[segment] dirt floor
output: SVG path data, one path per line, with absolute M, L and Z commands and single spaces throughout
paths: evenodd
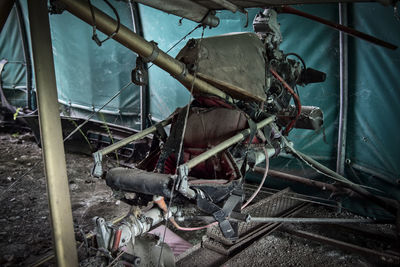
M 41 150 L 35 142 L 33 136 L 28 134 L 0 134 L 0 202 L 0 266 L 24 266 L 28 265 L 47 253 L 52 249 L 52 242 L 45 180 L 41 155 Z M 114 199 L 111 190 L 106 186 L 104 181 L 91 177 L 90 173 L 93 165 L 93 160 L 90 156 L 75 154 L 66 154 L 66 158 L 74 221 L 78 239 L 81 234 L 80 228 L 85 232 L 92 230 L 92 217 L 97 216 L 104 216 L 107 220 L 125 214 L 129 210 L 129 206 Z
M 47 254 L 52 250 L 51 232 L 47 200 L 46 185 L 41 158 L 41 151 L 31 134 L 10 134 L 0 133 L 0 258 L 0 266 L 28 266 Z M 364 266 L 381 266 L 382 261 L 375 262 L 367 258 L 344 252 L 334 248 L 305 240 L 286 233 L 277 231 L 272 234 L 264 237 L 252 244 L 250 248 L 229 260 L 228 266 Z M 110 189 L 105 185 L 104 181 L 91 177 L 90 173 L 94 162 L 90 156 L 75 154 L 67 154 L 66 157 L 75 229 L 77 239 L 81 239 L 81 232 L 89 232 L 92 228 L 92 217 L 101 216 L 107 220 L 125 214 L 129 210 L 129 206 L 121 202 L 115 200 Z M 191 236 L 180 234 L 192 244 L 200 241 L 201 234 L 197 233 Z M 380 229 L 385 233 L 392 234 L 393 228 L 386 226 Z M 328 213 L 324 209 L 320 215 Z M 51 260 L 47 265 L 55 265 Z M 310 212 L 315 216 L 315 209 Z M 334 236 L 336 232 L 331 232 Z M 323 231 L 322 227 L 319 231 Z

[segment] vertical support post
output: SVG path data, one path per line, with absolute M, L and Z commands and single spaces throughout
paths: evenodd
M 140 123 L 141 127 L 140 130 L 142 131 L 146 128 L 147 124 L 148 110 L 148 85 L 141 85 L 140 88 Z M 132 0 L 129 0 L 128 4 L 129 4 L 131 15 L 133 26 L 133 32 L 143 37 L 143 32 L 142 25 L 140 20 L 139 7 L 137 2 L 132 3 Z M 146 63 L 145 69 L 146 67 L 146 71 L 148 71 L 148 67 Z
M 26 97 L 27 101 L 27 107 L 29 110 L 33 110 L 32 99 L 32 66 L 29 48 L 29 46 L 26 29 L 22 12 L 22 9 L 19 0 L 16 0 L 15 3 L 16 10 L 21 41 L 22 41 L 23 53 L 26 66 L 26 87 L 27 93 Z
M 54 67 L 47 2 L 46 0 L 29 0 L 28 5 L 33 56 L 37 94 L 37 101 L 39 113 L 39 117 L 45 174 L 47 182 L 47 188 L 49 205 L 53 234 L 53 238 L 58 266 L 78 266 L 77 255 L 74 233 L 72 215 L 66 166 L 59 111 Z
M 339 36 L 340 65 L 340 90 L 339 125 L 338 133 L 337 154 L 337 159 L 336 170 L 339 174 L 344 175 L 344 168 L 346 153 L 346 139 L 347 127 L 348 105 L 348 39 L 346 34 L 340 31 Z M 339 23 L 345 26 L 348 24 L 347 19 L 347 3 L 339 3 Z

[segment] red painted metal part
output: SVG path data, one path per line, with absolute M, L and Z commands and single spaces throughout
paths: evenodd
M 112 251 L 117 251 L 120 243 L 122 231 L 121 229 L 117 229 L 115 235 L 114 241 L 113 244 Z

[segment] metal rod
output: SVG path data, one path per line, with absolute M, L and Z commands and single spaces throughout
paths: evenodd
M 344 175 L 345 166 L 346 148 L 346 143 L 348 108 L 348 40 L 347 36 L 344 32 L 340 31 L 339 34 L 339 47 L 340 57 L 339 61 L 340 69 L 340 95 L 339 118 L 338 140 L 337 147 L 337 155 L 336 172 L 340 174 L 340 175 Z M 339 25 L 347 26 L 347 3 L 339 3 Z
M 194 167 L 198 164 L 204 161 L 218 153 L 228 148 L 232 145 L 239 142 L 249 135 L 251 131 L 249 127 L 248 129 L 244 130 L 214 147 L 203 153 L 192 159 L 184 164 L 189 169 L 193 168 Z M 276 117 L 272 116 L 256 124 L 257 128 L 257 130 L 275 121 Z
M 145 40 L 140 35 L 136 34 L 124 25 L 121 25 L 118 32 L 112 38 L 134 52 L 145 58 L 150 58 L 154 57 L 153 63 L 169 73 L 184 85 L 189 91 L 193 83 L 193 90 L 194 94 L 209 94 L 218 96 L 228 101 L 232 101 L 231 97 L 222 91 L 210 84 L 189 74 L 183 75 L 186 71 L 186 68 L 184 64 L 160 50 L 152 43 Z M 91 11 L 87 1 L 71 0 L 59 0 L 65 7 L 65 9 L 82 20 L 91 25 L 93 24 L 93 20 Z M 96 20 L 96 28 L 108 36 L 113 34 L 117 25 L 117 21 L 93 6 L 93 10 Z M 182 78 L 176 78 L 182 76 Z
M 377 223 L 377 221 L 370 219 L 357 219 L 335 218 L 294 218 L 288 217 L 290 218 L 284 217 L 286 218 L 280 217 L 251 217 L 249 222 L 256 222 L 269 223 L 271 222 L 276 223 L 274 222 L 283 223 L 310 223 L 325 224 L 346 223 Z
M 148 85 L 140 85 L 140 130 L 144 130 L 145 129 L 147 125 L 148 109 L 148 104 L 147 106 L 148 100 Z M 140 19 L 140 15 L 138 11 L 138 3 L 136 2 L 132 3 L 132 0 L 128 0 L 130 1 L 128 3 L 131 15 L 133 30 L 136 34 L 138 34 L 143 37 L 143 32 L 142 25 Z M 148 67 L 146 63 L 145 66 L 146 71 L 148 71 Z
M 397 49 L 397 46 L 393 44 L 389 43 L 377 38 L 372 36 L 348 27 L 338 24 L 310 14 L 304 12 L 288 6 L 285 6 L 280 9 L 280 12 L 285 13 L 297 15 L 302 17 L 316 21 L 334 29 L 345 32 L 346 33 L 354 37 L 359 38 L 374 44 L 385 47 L 386 48 L 394 50 Z
M 76 246 L 73 224 L 69 190 L 61 126 L 58 103 L 57 91 L 52 50 L 51 38 L 47 4 L 47 0 L 28 0 L 28 6 L 30 27 L 37 93 L 37 98 L 41 136 L 43 160 L 47 185 L 48 197 L 53 234 L 53 238 L 58 266 L 78 266 Z
M 400 178 L 398 177 L 394 179 L 381 173 L 377 171 L 355 163 L 350 162 L 349 165 L 350 167 L 355 169 L 357 170 L 373 176 L 383 181 L 392 185 L 399 186 L 400 184 Z
M 29 110 L 33 110 L 32 99 L 32 65 L 30 53 L 29 48 L 29 43 L 28 43 L 26 27 L 24 21 L 21 6 L 19 0 L 16 0 L 15 3 L 19 29 L 21 39 L 22 43 L 24 59 L 26 68 L 26 88 L 27 107 Z
M 126 138 L 119 141 L 103 149 L 96 152 L 95 154 L 99 154 L 103 156 L 114 151 L 115 150 L 128 144 L 132 142 L 142 138 L 157 131 L 157 127 L 159 126 L 164 127 L 168 125 L 172 122 L 172 117 L 170 117 L 163 121 L 138 133 Z
M 397 264 L 400 259 L 400 257 L 392 254 L 379 251 L 372 249 L 367 248 L 356 245 L 342 241 L 312 233 L 287 227 L 281 228 L 281 230 L 300 237 L 331 245 L 335 247 L 369 256 L 376 256 L 379 258 L 393 259 L 397 261 Z
M 343 191 L 349 194 L 351 194 L 350 190 L 346 188 L 338 188 L 337 186 L 330 184 L 298 176 L 270 169 L 269 171 L 268 169 L 268 174 L 273 176 L 274 177 L 286 180 L 302 183 L 311 186 L 319 188 L 322 190 L 326 190 L 334 192 Z M 266 169 L 259 167 L 255 167 L 253 170 L 256 172 L 260 173 L 264 173 Z
M 305 161 L 316 169 L 325 174 L 336 179 L 338 181 L 340 181 L 343 186 L 348 188 L 354 191 L 365 198 L 373 202 L 388 211 L 392 214 L 396 214 L 399 207 L 396 201 L 370 193 L 370 192 L 363 188 L 359 185 L 351 182 L 347 179 L 339 174 L 333 171 L 316 161 L 310 157 L 300 152 L 293 149 L 292 147 L 288 146 L 292 151 L 294 155 Z

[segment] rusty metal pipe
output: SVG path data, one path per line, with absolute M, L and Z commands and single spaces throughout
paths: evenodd
M 193 83 L 193 94 L 209 94 L 218 96 L 228 101 L 232 101 L 230 96 L 208 83 L 202 80 L 196 78 L 192 75 L 188 73 L 184 64 L 162 51 L 153 43 L 147 41 L 139 35 L 135 33 L 125 26 L 121 24 L 119 30 L 112 38 L 134 52 L 145 58 L 152 58 L 152 62 L 170 74 L 183 84 L 186 88 L 190 90 Z M 90 7 L 87 1 L 71 0 L 60 0 L 58 1 L 64 5 L 65 9 L 82 20 L 91 25 L 93 25 L 93 20 Z M 113 34 L 117 26 L 117 21 L 93 6 L 94 17 L 95 15 L 96 28 L 105 34 L 109 36 Z
M 348 194 L 354 193 L 350 190 L 346 188 L 338 188 L 338 187 L 331 184 L 326 183 L 318 181 L 317 181 L 303 177 L 282 172 L 274 170 L 268 170 L 268 174 L 273 176 L 274 177 L 290 181 L 295 182 L 301 183 L 306 185 L 315 187 L 319 188 L 324 191 L 327 190 L 333 192 L 344 192 Z M 258 173 L 264 173 L 265 169 L 261 167 L 256 167 L 252 170 Z

